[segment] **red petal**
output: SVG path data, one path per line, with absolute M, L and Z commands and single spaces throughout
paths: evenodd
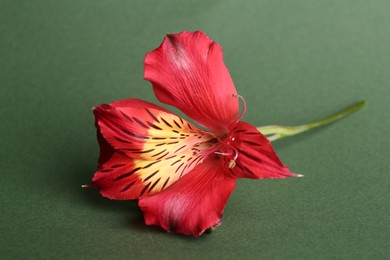
M 205 162 L 199 165 L 177 182 L 167 189 L 150 197 L 144 197 L 139 199 L 139 207 L 143 210 L 146 224 L 151 225 L 159 225 L 167 231 L 181 233 L 188 235 L 199 236 L 207 229 L 211 227 L 217 227 L 220 223 L 224 207 L 230 195 L 233 191 L 235 187 L 235 179 L 226 175 L 223 169 L 223 161 L 215 158 L 208 158 Z
M 234 176 L 238 177 L 259 179 L 266 178 L 285 178 L 291 176 L 296 176 L 296 174 L 291 173 L 289 169 L 285 166 L 283 164 L 275 152 L 269 140 L 265 137 L 253 126 L 245 122 L 239 122 L 231 131 L 227 140 L 230 140 L 230 145 L 236 149 L 237 149 L 238 155 L 235 166 L 231 169 Z M 227 163 L 232 158 L 226 158 Z
M 221 47 L 204 33 L 199 31 L 193 33 L 184 31 L 178 34 L 170 34 L 165 37 L 163 42 L 160 47 L 146 55 L 144 63 L 145 65 L 144 77 L 152 83 L 156 97 L 162 102 L 176 107 L 200 124 L 216 132 L 226 133 L 230 124 L 237 120 L 238 114 L 238 101 L 236 97 L 236 91 L 228 71 L 223 61 L 223 55 Z
M 209 142 L 213 137 L 209 134 L 193 126 L 184 120 L 166 110 L 142 100 L 126 99 L 109 104 L 103 104 L 94 109 L 98 131 L 98 140 L 100 145 L 101 153 L 99 160 L 99 170 L 95 173 L 92 186 L 99 188 L 102 195 L 114 199 L 132 199 L 153 194 L 167 188 L 189 172 L 197 165 L 202 162 L 204 156 L 202 151 L 209 149 L 213 144 Z
M 165 113 L 172 114 L 167 110 L 148 102 L 137 99 L 127 99 L 116 101 L 110 104 L 103 104 L 95 108 L 94 107 L 94 112 L 96 120 L 96 125 L 105 139 L 113 148 L 121 150 L 122 149 L 142 149 L 144 143 L 145 143 L 148 132 L 149 125 L 142 126 L 142 123 L 137 123 L 139 119 L 146 118 L 150 121 L 154 120 L 149 114 L 148 110 L 153 109 Z
M 111 199 L 122 200 L 133 199 L 138 198 L 144 187 L 144 186 L 140 178 L 136 174 L 132 174 L 125 178 L 120 177 L 135 170 L 136 168 L 133 162 L 133 160 L 124 154 L 116 152 L 110 158 L 107 162 L 100 166 L 98 171 L 95 174 L 93 178 L 93 182 L 91 186 L 97 187 L 102 195 Z
M 108 161 L 114 153 L 115 151 L 113 147 L 106 141 L 98 129 L 97 132 L 97 138 L 100 150 L 100 155 L 98 161 L 99 169 L 101 169 L 102 165 Z

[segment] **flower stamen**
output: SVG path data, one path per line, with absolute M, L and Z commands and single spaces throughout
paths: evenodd
M 236 97 L 240 99 L 243 103 L 243 108 L 241 113 L 236 122 L 236 123 L 240 122 L 246 112 L 247 105 L 245 99 L 244 100 L 243 96 L 237 94 L 233 94 L 233 97 Z
M 233 159 L 230 160 L 228 164 L 229 169 L 231 169 L 235 167 L 237 158 L 238 158 L 238 153 L 237 149 L 227 144 L 223 144 L 225 145 L 232 150 L 229 151 L 231 152 L 213 152 L 216 154 L 224 156 L 229 156 L 229 157 L 233 155 L 234 153 L 234 155 Z
M 238 151 L 237 149 L 230 146 L 228 147 L 231 148 L 235 153 L 235 155 L 233 159 L 229 161 L 228 165 L 229 169 L 231 169 L 235 167 L 237 158 L 238 158 Z

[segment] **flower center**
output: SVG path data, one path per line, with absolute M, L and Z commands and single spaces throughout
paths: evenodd
M 243 102 L 243 107 L 241 113 L 237 119 L 237 120 L 232 123 L 229 127 L 229 132 L 224 135 L 216 136 L 207 142 L 214 145 L 211 148 L 202 152 L 204 156 L 208 156 L 214 154 L 219 156 L 223 156 L 230 170 L 236 166 L 236 160 L 238 159 L 239 153 L 237 147 L 238 147 L 234 129 L 236 125 L 240 122 L 244 115 L 246 111 L 246 102 L 244 98 L 240 95 L 234 94 L 233 97 L 238 98 Z
M 230 159 L 228 163 L 229 170 L 235 167 L 237 158 L 238 158 L 238 150 L 232 146 L 230 140 L 233 141 L 236 139 L 234 137 L 230 138 L 228 136 L 228 138 L 221 140 L 217 140 L 220 142 L 219 149 L 219 150 L 214 152 L 215 154 L 224 156 Z M 228 141 L 224 141 L 227 139 L 228 139 Z
M 235 167 L 236 165 L 236 161 L 239 155 L 238 151 L 235 147 L 234 143 L 235 141 L 235 137 L 230 134 L 232 133 L 230 133 L 225 137 L 221 138 L 217 138 L 218 143 L 219 143 L 216 147 L 214 151 L 215 154 L 220 155 L 226 157 L 227 160 L 228 158 L 228 168 L 231 169 Z M 244 115 L 246 111 L 246 107 L 247 107 L 245 99 L 240 95 L 234 94 L 233 96 L 234 98 L 238 98 L 242 101 L 243 105 L 243 107 L 240 115 L 234 123 L 228 128 L 233 129 L 235 125 L 240 122 Z

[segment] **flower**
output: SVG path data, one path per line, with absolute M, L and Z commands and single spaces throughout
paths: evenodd
M 269 140 L 253 126 L 241 120 L 246 108 L 244 99 L 238 95 L 228 71 L 223 61 L 222 48 L 201 31 L 193 32 L 185 32 L 170 34 L 165 37 L 160 47 L 145 56 L 144 78 L 152 83 L 154 92 L 159 101 L 176 107 L 204 128 L 199 128 L 164 108 L 139 99 L 127 99 L 101 105 L 94 108 L 100 153 L 98 170 L 95 174 L 91 186 L 97 187 L 102 195 L 111 199 L 124 200 L 138 199 L 138 204 L 144 214 L 146 224 L 160 226 L 167 231 L 199 236 L 206 230 L 220 225 L 224 207 L 235 187 L 237 178 L 283 178 L 296 175 L 283 165 L 273 149 Z M 242 113 L 239 112 L 239 99 L 245 104 Z

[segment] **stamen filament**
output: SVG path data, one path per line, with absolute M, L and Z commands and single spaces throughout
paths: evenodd
M 240 98 L 243 103 L 243 108 L 241 113 L 236 122 L 240 122 L 246 112 L 247 106 L 245 99 L 240 95 L 237 94 L 233 96 L 236 97 Z
M 227 148 L 233 149 L 231 150 L 235 152 L 234 156 L 233 161 L 236 161 L 238 157 L 238 153 L 237 149 L 236 149 L 232 147 L 227 145 L 229 147 Z M 226 156 L 230 156 L 234 154 L 232 152 L 228 153 L 220 152 L 213 152 L 216 154 Z
M 327 117 L 323 119 L 306 124 L 302 125 L 294 126 L 285 126 L 273 125 L 269 126 L 257 127 L 257 130 L 267 137 L 271 141 L 273 141 L 284 138 L 284 137 L 296 135 L 318 127 L 324 126 L 341 119 L 346 116 L 352 113 L 357 111 L 362 108 L 366 105 L 366 101 L 361 101 L 347 108 Z
M 234 158 L 229 161 L 228 166 L 231 169 L 235 167 L 237 158 L 238 158 L 238 151 L 237 149 L 233 147 L 228 144 L 222 142 L 220 142 L 226 146 L 226 147 L 231 149 L 229 153 L 223 152 L 218 152 L 216 151 L 213 153 L 224 156 L 229 156 L 233 155 L 232 151 L 234 151 Z
M 233 154 L 231 153 L 217 152 L 213 152 L 216 154 L 226 156 L 230 156 Z

